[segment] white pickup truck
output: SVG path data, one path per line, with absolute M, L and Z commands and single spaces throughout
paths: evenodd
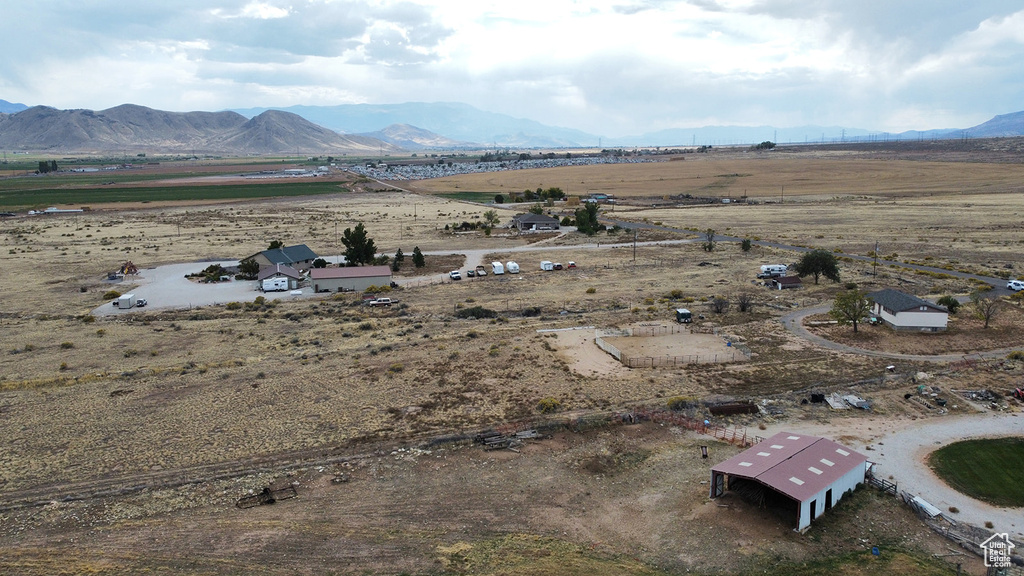
M 367 303 L 372 307 L 385 306 L 389 306 L 393 304 L 398 303 L 398 300 L 387 297 L 380 298 L 375 298 Z

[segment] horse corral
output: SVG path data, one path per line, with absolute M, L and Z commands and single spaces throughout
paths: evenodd
M 745 347 L 734 346 L 732 342 L 718 334 L 716 330 L 670 325 L 640 325 L 620 331 L 597 331 L 594 338 L 599 347 L 620 361 L 625 366 L 633 368 L 733 362 L 749 360 L 749 353 Z

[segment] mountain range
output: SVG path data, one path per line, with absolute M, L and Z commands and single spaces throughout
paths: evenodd
M 215 112 L 169 112 L 128 104 L 100 111 L 62 110 L 44 106 L 32 107 L 0 100 L 0 149 L 72 152 L 157 152 L 267 155 L 271 154 L 374 155 L 404 151 L 509 148 L 544 148 L 715 145 L 744 145 L 768 140 L 779 143 L 852 142 L 865 141 L 1024 136 L 1024 111 L 1001 115 L 975 127 L 889 133 L 833 126 L 774 127 L 768 126 L 711 126 L 696 128 L 677 128 L 624 137 L 605 138 L 568 128 L 550 126 L 531 120 L 483 111 L 463 103 L 411 103 L 384 105 L 295 106 L 283 108 L 254 108 Z
M 101 111 L 81 110 L 60 110 L 44 106 L 34 106 L 13 114 L 0 114 L 0 148 L 61 152 L 89 152 L 102 153 L 136 151 L 217 154 L 293 154 L 297 153 L 334 155 L 353 154 L 378 154 L 383 151 L 396 152 L 400 148 L 374 138 L 355 135 L 343 135 L 317 125 L 289 112 L 270 110 L 250 118 L 231 111 L 182 113 L 161 111 L 136 105 L 127 104 Z

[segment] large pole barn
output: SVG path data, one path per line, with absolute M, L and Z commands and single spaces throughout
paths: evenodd
M 803 532 L 811 522 L 833 506 L 848 492 L 864 481 L 868 463 L 866 456 L 825 438 L 782 432 L 713 467 L 711 473 L 710 498 L 716 498 L 725 494 L 727 477 L 729 490 L 758 505 L 781 505 L 791 510 L 796 520 L 796 529 Z

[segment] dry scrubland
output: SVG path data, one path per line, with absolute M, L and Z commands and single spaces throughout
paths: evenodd
M 752 284 L 758 264 L 795 261 L 793 252 L 758 246 L 746 255 L 729 242 L 706 254 L 696 243 L 637 247 L 607 247 L 633 237 L 570 234 L 534 242 L 534 246 L 602 242 L 599 249 L 513 253 L 528 237 L 445 234 L 444 224 L 477 218 L 487 207 L 392 191 L 199 207 L 132 207 L 51 218 L 19 218 L 0 222 L 0 249 L 7 250 L 0 286 L 0 435 L 0 494 L 55 483 L 116 479 L 302 450 L 307 457 L 391 446 L 402 438 L 472 431 L 498 423 L 536 418 L 539 399 L 555 397 L 566 412 L 614 409 L 642 403 L 661 404 L 670 396 L 775 399 L 791 418 L 840 422 L 858 415 L 834 415 L 818 407 L 801 407 L 795 389 L 833 389 L 882 374 L 889 360 L 819 349 L 783 330 L 777 319 L 783 311 L 827 302 L 842 286 L 828 283 L 779 294 Z M 217 561 L 221 572 L 243 571 L 253 547 L 266 547 L 267 574 L 296 568 L 283 558 L 310 555 L 311 563 L 347 572 L 462 570 L 461 561 L 494 573 L 510 567 L 493 563 L 511 551 L 541 567 L 547 558 L 605 570 L 613 559 L 620 570 L 642 573 L 716 565 L 729 570 L 796 561 L 820 551 L 863 549 L 855 542 L 872 523 L 900 515 L 866 496 L 855 517 L 815 524 L 810 540 L 792 535 L 769 517 L 753 531 L 739 513 L 703 503 L 705 467 L 677 456 L 701 440 L 661 436 L 663 427 L 635 439 L 568 435 L 521 462 L 512 455 L 438 454 L 405 459 L 387 455 L 354 465 L 351 485 L 329 486 L 332 469 L 299 471 L 308 502 L 237 513 L 230 505 L 244 489 L 261 487 L 268 474 L 88 503 L 62 504 L 0 518 L 18 551 L 0 554 L 0 561 L 25 573 L 45 573 L 48 561 L 71 552 L 81 567 L 127 566 L 198 572 Z M 108 285 L 104 274 L 129 258 L 142 268 L 173 262 L 241 258 L 262 249 L 272 239 L 306 243 L 322 255 L 341 252 L 334 235 L 362 220 L 381 252 L 487 250 L 484 261 L 517 259 L 523 274 L 417 286 L 399 292 L 402 305 L 379 311 L 360 306 L 358 295 L 340 295 L 272 305 L 171 311 L 149 310 L 88 322 Z M 862 251 L 880 241 L 880 252 L 1018 274 L 1021 235 L 1016 194 L 815 200 L 791 204 L 622 210 L 632 218 L 797 244 Z M 596 352 L 585 331 L 538 333 L 537 329 L 669 323 L 677 306 L 686 306 L 753 352 L 749 362 L 629 371 Z M 967 294 L 973 283 L 885 268 L 874 277 L 868 264 L 843 263 L 843 277 L 869 289 L 899 285 L 920 295 Z M 911 385 L 900 375 L 937 370 L 933 364 L 901 362 L 898 375 L 858 389 L 876 401 L 875 416 L 914 419 L 933 415 L 901 398 Z M 718 294 L 733 299 L 743 290 L 756 295 L 753 313 L 711 314 L 704 301 Z M 912 556 L 937 545 L 910 521 L 891 528 L 891 541 L 908 546 Z M 164 534 L 177 550 L 210 542 L 195 566 L 144 550 L 164 549 Z M 707 172 L 751 173 L 780 161 L 742 155 Z M 699 163 L 692 154 L 684 161 L 617 167 L 621 181 L 638 178 L 634 170 L 690 169 Z M 742 552 L 715 565 L 697 551 L 725 539 Z M 480 305 L 500 313 L 494 320 L 456 320 L 456 310 Z M 535 264 L 542 259 L 578 262 L 577 270 L 541 274 Z M 971 373 L 970 388 L 1005 382 L 1000 374 Z M 554 180 L 521 185 L 510 171 L 505 189 L 566 185 Z M 674 240 L 693 236 L 641 230 L 639 240 Z M 442 520 L 451 503 L 469 499 L 468 511 Z M 966 387 L 957 373 L 937 377 L 944 387 Z M 803 164 L 812 179 L 828 179 L 830 171 Z M 943 166 L 933 185 L 958 173 Z M 830 189 L 807 194 L 820 198 L 844 195 Z M 986 165 L 958 165 L 960 172 L 984 171 Z M 503 222 L 515 211 L 498 208 Z M 89 542 L 75 549 L 66 538 Z M 356 525 L 346 536 L 338 526 Z

